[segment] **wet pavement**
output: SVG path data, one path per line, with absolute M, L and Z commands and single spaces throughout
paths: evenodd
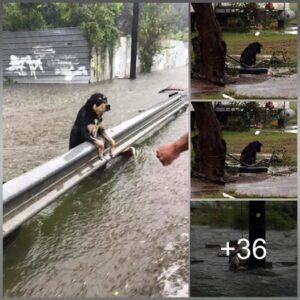
M 270 198 L 276 197 L 277 198 L 297 198 L 297 174 L 295 171 L 294 173 L 286 174 L 280 176 L 276 176 L 266 173 L 260 173 L 254 174 L 250 173 L 246 174 L 240 174 L 236 182 L 231 182 L 224 185 L 217 184 L 204 180 L 192 177 L 191 182 L 191 195 L 192 199 L 197 199 L 205 197 L 210 198 L 209 194 L 221 193 L 225 192 L 229 195 L 234 192 L 243 195 L 241 196 L 251 198 L 251 196 L 255 197 Z M 271 171 L 276 175 L 276 168 Z
M 247 98 L 257 99 L 264 98 L 271 98 L 293 99 L 297 98 L 297 74 L 281 74 L 281 71 L 272 69 L 272 76 L 264 74 L 258 75 L 241 75 L 236 79 L 232 78 L 233 83 L 229 83 L 224 87 L 200 80 L 192 80 L 191 89 L 191 95 L 192 99 L 205 99 L 205 95 L 211 95 L 221 93 L 234 93 L 241 98 L 244 96 Z M 279 73 L 280 77 L 274 76 L 275 72 L 279 76 Z
M 272 77 L 265 81 L 257 83 L 249 84 L 231 84 L 227 85 L 225 89 L 225 93 L 230 91 L 235 93 L 241 96 L 242 95 L 255 98 L 255 97 L 262 98 L 260 97 L 267 98 L 265 97 L 273 98 L 271 97 L 280 98 L 297 98 L 297 74 L 290 75 L 286 75 L 282 77 Z

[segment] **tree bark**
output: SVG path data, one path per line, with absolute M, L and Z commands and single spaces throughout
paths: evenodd
M 215 182 L 224 183 L 226 151 L 226 143 L 223 139 L 220 125 L 217 119 L 211 102 L 192 102 L 195 112 L 195 121 L 198 132 L 199 130 L 198 141 L 195 137 L 192 142 L 194 147 L 196 163 L 196 170 L 194 170 L 194 174 Z
M 224 78 L 225 72 L 226 44 L 222 38 L 222 33 L 214 12 L 211 3 L 192 3 L 195 14 L 196 27 L 199 35 L 192 40 L 193 49 L 195 54 L 195 64 L 193 72 L 195 78 L 202 77 L 216 84 L 224 85 L 225 81 Z

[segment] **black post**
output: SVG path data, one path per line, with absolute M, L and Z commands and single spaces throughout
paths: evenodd
M 258 259 L 254 257 L 253 245 L 257 239 L 264 239 L 265 241 L 266 235 L 266 231 L 265 208 L 265 201 L 249 201 L 249 244 L 250 242 L 249 248 L 251 253 L 248 264 L 249 268 L 264 267 L 266 259 Z M 256 254 L 259 257 L 261 257 L 263 252 L 261 249 L 257 249 Z M 255 246 L 264 246 L 266 249 L 266 244 L 259 242 Z
M 139 13 L 139 3 L 137 2 L 136 1 L 133 5 L 133 12 L 132 25 L 131 44 L 131 56 L 130 75 L 130 79 L 135 79 L 136 77 L 136 67 L 137 53 L 138 33 Z

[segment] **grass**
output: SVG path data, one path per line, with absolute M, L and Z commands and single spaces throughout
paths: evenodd
M 297 66 L 297 35 L 284 34 L 284 33 L 276 31 L 266 30 L 268 31 L 260 31 L 260 35 L 257 37 L 254 35 L 255 31 L 251 31 L 246 33 L 228 32 L 227 31 L 223 32 L 223 38 L 227 45 L 227 53 L 230 55 L 240 55 L 247 45 L 255 41 L 259 42 L 263 45 L 262 54 L 267 55 L 272 55 L 273 49 L 286 51 L 286 55 L 290 60 L 290 66 Z
M 249 206 L 248 202 L 205 201 L 205 202 L 200 203 L 196 206 L 192 206 L 191 211 L 191 224 L 206 225 L 217 228 L 221 228 L 228 227 L 238 229 L 244 229 L 248 228 L 249 220 Z M 289 230 L 297 228 L 297 205 L 296 201 L 290 202 L 280 201 L 272 202 L 266 202 L 266 223 L 267 229 L 280 230 Z
M 272 153 L 273 149 L 281 149 L 285 151 L 286 155 L 284 158 L 283 165 L 290 166 L 297 166 L 297 134 L 280 132 L 270 129 L 265 129 L 261 130 L 261 132 L 257 137 L 254 133 L 257 129 L 252 129 L 247 132 L 241 132 L 223 131 L 223 136 L 227 144 L 227 153 L 240 153 L 247 144 L 255 140 L 259 140 L 263 144 L 262 153 Z

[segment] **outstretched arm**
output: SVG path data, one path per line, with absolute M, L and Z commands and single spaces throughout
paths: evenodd
M 173 143 L 161 145 L 157 147 L 156 154 L 157 158 L 159 159 L 164 166 L 170 165 L 174 160 L 178 158 L 181 152 L 188 150 L 188 140 L 189 136 L 188 133 L 186 133 Z

